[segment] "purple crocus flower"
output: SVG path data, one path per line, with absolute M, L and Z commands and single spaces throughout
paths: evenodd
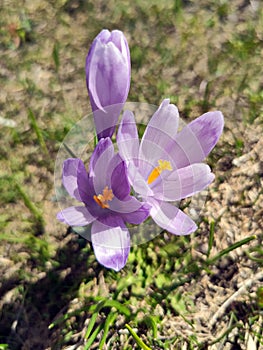
M 214 177 L 208 165 L 201 163 L 216 144 L 222 132 L 224 123 L 222 113 L 218 111 L 206 113 L 193 121 L 178 132 L 179 115 L 177 107 L 169 103 L 169 99 L 165 99 L 149 121 L 140 144 L 133 114 L 129 111 L 125 111 L 117 135 L 117 141 L 120 154 L 128 166 L 128 178 L 134 189 L 151 207 L 150 214 L 155 222 L 164 229 L 176 235 L 185 235 L 195 231 L 197 227 L 193 220 L 171 203 L 193 195 L 206 187 L 213 181 Z
M 104 28 L 98 35 L 93 42 L 86 59 L 86 81 L 92 108 L 98 138 L 111 137 L 114 131 L 122 108 L 127 98 L 129 92 L 131 71 L 130 54 L 128 44 L 124 35 L 121 31 L 117 30 L 109 31 Z
M 64 161 L 62 178 L 63 184 L 70 196 L 85 204 L 82 206 L 73 206 L 65 209 L 58 213 L 57 219 L 71 226 L 85 226 L 91 224 L 91 240 L 97 260 L 103 265 L 118 271 L 125 265 L 129 254 L 130 246 L 130 235 L 125 223 L 139 224 L 145 220 L 149 214 L 149 205 L 140 202 L 134 197 L 130 195 L 130 187 L 127 177 L 127 168 L 125 163 L 118 154 L 114 154 L 114 147 L 109 137 L 99 141 L 91 157 L 89 167 L 89 173 L 87 173 L 83 162 L 77 158 L 70 158 Z

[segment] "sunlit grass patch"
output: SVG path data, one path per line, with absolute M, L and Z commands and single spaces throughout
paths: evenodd
M 98 281 L 82 283 L 76 307 L 72 304 L 73 311 L 66 313 L 51 324 L 50 328 L 63 327 L 64 336 L 61 344 L 71 344 L 77 332 L 78 326 L 74 321 L 76 317 L 81 319 L 85 330 L 82 337 L 78 336 L 79 344 L 83 344 L 85 348 L 103 348 L 104 344 L 119 343 L 128 347 L 135 343 L 140 344 L 142 349 L 153 348 L 169 349 L 176 344 L 182 344 L 186 340 L 178 335 L 161 337 L 164 319 L 176 316 L 177 322 L 188 324 L 193 330 L 193 336 L 188 339 L 189 346 L 201 346 L 202 342 L 194 335 L 195 321 L 191 318 L 196 308 L 190 294 L 182 293 L 184 286 L 191 282 L 197 283 L 200 278 L 202 271 L 211 274 L 214 263 L 232 250 L 250 241 L 254 236 L 242 242 L 238 242 L 227 250 L 223 251 L 209 259 L 193 259 L 191 245 L 188 239 L 172 238 L 170 244 L 165 245 L 160 236 L 152 242 L 142 247 L 134 247 L 130 255 L 129 261 L 123 272 L 119 274 L 112 271 L 100 272 Z M 125 331 L 125 324 L 127 324 L 132 338 Z

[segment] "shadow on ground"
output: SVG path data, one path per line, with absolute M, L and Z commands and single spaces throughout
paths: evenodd
M 18 297 L 8 303 L 4 304 L 0 314 L 0 343 L 8 344 L 10 349 L 14 350 L 21 349 L 25 350 L 29 349 L 40 350 L 50 348 L 55 349 L 59 349 L 59 345 L 52 346 L 52 343 L 60 344 L 58 340 L 62 335 L 60 329 L 58 335 L 55 330 L 49 331 L 48 327 L 52 321 L 66 312 L 70 303 L 77 295 L 81 282 L 90 280 L 100 272 L 95 270 L 98 266 L 95 260 L 89 268 L 89 273 L 87 266 L 87 259 L 91 250 L 81 249 L 89 243 L 73 234 L 71 239 L 63 248 L 59 250 L 54 258 L 58 267 L 52 269 L 47 272 L 45 276 L 34 283 L 23 282 L 22 279 L 12 279 L 4 281 L 0 291 L 0 295 L 3 295 L 18 285 L 19 290 Z M 85 320 L 79 320 L 81 323 Z

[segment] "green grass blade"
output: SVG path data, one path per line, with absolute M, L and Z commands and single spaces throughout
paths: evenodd
M 98 312 L 96 312 L 92 315 L 90 320 L 88 326 L 85 336 L 85 339 L 88 339 L 96 322 L 96 320 L 99 314 L 99 310 Z
M 101 323 L 94 331 L 91 335 L 91 337 L 90 337 L 85 345 L 84 350 L 89 350 L 91 345 L 92 345 L 100 331 L 102 330 L 103 326 Z
M 96 308 L 93 313 L 89 322 L 85 336 L 85 339 L 88 339 L 95 324 L 97 318 L 100 311 L 104 306 L 105 304 L 105 300 L 101 300 L 97 305 Z
M 0 344 L 0 350 L 8 350 L 9 346 L 8 344 Z
M 24 243 L 28 237 L 29 237 L 31 236 L 21 237 L 17 237 L 14 235 L 8 235 L 4 233 L 5 234 L 0 234 L 0 241 L 5 241 L 11 243 Z
M 78 310 L 67 313 L 62 316 L 58 318 L 53 322 L 49 325 L 48 329 L 51 329 L 63 322 L 71 318 L 72 317 L 76 316 L 82 313 L 83 312 L 92 312 L 94 309 L 94 305 L 89 305 L 91 306 L 86 306 L 82 307 L 79 309 Z
M 109 314 L 105 322 L 103 333 L 103 335 L 100 342 L 99 347 L 100 350 L 104 348 L 103 347 L 107 339 L 108 334 L 110 326 L 112 325 L 117 317 L 117 313 L 114 312 Z
M 207 258 L 209 258 L 213 244 L 214 240 L 215 224 L 214 220 L 210 223 L 210 227 L 209 238 L 208 245 Z
M 78 158 L 74 153 L 69 147 L 69 145 L 68 147 L 66 143 L 63 143 L 63 145 L 67 151 L 70 155 L 71 156 L 74 158 Z
M 146 350 L 151 350 L 138 336 L 132 329 L 128 324 L 125 324 L 125 326 L 136 342 L 140 347 L 141 349 Z
M 130 315 L 130 310 L 117 301 L 113 300 L 103 300 L 99 302 L 95 309 L 93 314 L 89 322 L 87 330 L 85 335 L 85 339 L 87 339 L 89 337 L 94 326 L 99 313 L 102 308 L 109 307 L 115 307 L 118 311 L 122 313 L 126 316 L 129 317 Z
M 33 128 L 37 136 L 37 138 L 39 142 L 41 148 L 44 154 L 47 155 L 49 154 L 41 129 L 38 127 L 36 118 L 32 110 L 29 107 L 28 112 L 28 116 L 30 120 L 32 128 Z
M 153 316 L 149 315 L 150 316 L 145 316 L 144 321 L 147 325 L 148 326 L 152 328 L 153 336 L 154 339 L 158 338 L 157 337 L 157 324 L 155 318 Z
M 52 53 L 53 60 L 55 64 L 56 73 L 57 72 L 58 72 L 60 65 L 59 49 L 59 43 L 57 42 L 55 42 Z
M 130 317 L 131 313 L 131 312 L 128 307 L 125 306 L 119 302 L 115 300 L 107 300 L 103 306 L 104 307 L 112 307 L 116 308 L 119 312 L 123 314 L 127 317 Z
M 26 206 L 28 208 L 35 218 L 37 222 L 43 230 L 44 225 L 44 221 L 43 217 L 41 213 L 35 205 L 28 196 L 22 187 L 15 181 L 15 187 L 17 190 L 22 199 L 23 199 L 24 203 Z
M 95 148 L 98 142 L 98 137 L 96 133 L 95 132 L 94 139 L 94 148 Z
M 212 264 L 221 258 L 225 255 L 226 255 L 232 251 L 243 245 L 248 243 L 253 240 L 256 239 L 256 236 L 254 235 L 250 237 L 248 237 L 240 241 L 233 244 L 225 249 L 224 249 L 216 255 L 210 259 L 209 259 L 206 261 L 208 265 Z

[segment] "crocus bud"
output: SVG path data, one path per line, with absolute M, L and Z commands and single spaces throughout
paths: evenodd
M 104 29 L 98 35 L 93 42 L 86 59 L 86 81 L 93 113 L 96 130 L 99 139 L 103 137 L 111 137 L 115 129 L 121 111 L 128 95 L 130 84 L 130 74 L 131 70 L 130 55 L 128 44 L 124 35 L 121 31 L 117 30 L 111 31 Z

